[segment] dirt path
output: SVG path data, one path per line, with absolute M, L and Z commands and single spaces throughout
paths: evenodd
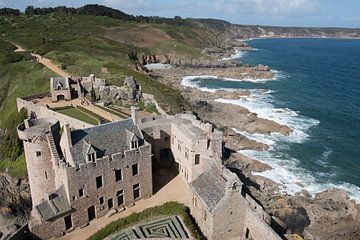
M 42 64 L 49 69 L 61 76 L 64 77 L 70 76 L 70 74 L 66 72 L 61 69 L 56 65 L 51 62 L 51 60 L 44 57 L 38 54 L 32 53 L 30 54 L 35 57 L 38 60 L 36 61 Z M 13 43 L 17 48 L 17 49 L 13 51 L 18 52 L 24 52 L 27 50 L 18 45 Z
M 71 75 L 70 74 L 62 70 L 56 65 L 51 62 L 51 60 L 46 58 L 42 56 L 37 54 L 31 53 L 32 56 L 36 57 L 37 61 L 38 62 L 42 64 L 46 67 L 59 75 L 63 77 L 67 77 Z
M 13 51 L 15 52 L 25 52 L 26 50 L 20 46 L 16 44 L 14 44 L 17 48 L 17 49 Z
M 74 231 L 60 238 L 61 239 L 71 239 L 75 240 L 82 239 L 86 239 L 110 223 L 118 219 L 126 217 L 135 212 L 140 212 L 148 208 L 160 205 L 170 201 L 176 201 L 188 205 L 190 204 L 191 196 L 190 192 L 185 182 L 180 178 L 182 177 L 178 175 L 158 192 L 150 198 L 141 200 L 136 202 L 135 206 L 127 208 L 125 211 L 116 214 L 110 217 L 104 217 L 97 219 L 93 220 L 88 226 L 81 229 L 77 229 Z

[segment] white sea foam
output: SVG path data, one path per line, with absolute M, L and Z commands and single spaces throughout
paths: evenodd
M 304 169 L 299 166 L 299 160 L 292 157 L 277 150 L 277 147 L 272 146 L 269 151 L 260 152 L 251 150 L 243 150 L 239 152 L 249 157 L 253 158 L 270 165 L 273 169 L 258 173 L 252 173 L 255 175 L 259 175 L 270 179 L 282 185 L 280 188 L 282 193 L 293 194 L 302 190 L 305 189 L 311 194 L 315 194 L 328 189 L 337 188 L 346 190 L 349 194 L 350 198 L 360 202 L 360 187 L 352 184 L 343 182 L 331 183 L 320 179 L 325 179 L 329 177 L 333 177 L 334 173 L 315 172 L 315 173 Z
M 242 131 L 235 130 L 241 134 L 249 138 L 266 144 L 270 146 L 269 151 L 263 151 L 243 150 L 239 152 L 249 157 L 253 158 L 270 165 L 274 169 L 254 174 L 264 176 L 282 184 L 281 189 L 282 193 L 294 194 L 304 189 L 313 194 L 332 188 L 338 188 L 346 190 L 352 199 L 360 203 L 360 187 L 352 184 L 343 182 L 331 183 L 325 180 L 335 176 L 337 171 L 329 172 L 312 172 L 301 167 L 299 159 L 294 158 L 288 154 L 283 150 L 289 150 L 289 142 L 294 143 L 302 143 L 306 141 L 311 137 L 309 131 L 313 127 L 319 125 L 319 121 L 302 115 L 300 113 L 288 108 L 276 108 L 274 105 L 276 99 L 270 94 L 274 92 L 269 90 L 253 89 L 249 97 L 243 97 L 237 100 L 217 99 L 216 101 L 224 103 L 239 105 L 248 109 L 249 111 L 257 113 L 258 117 L 268 119 L 289 126 L 293 131 L 288 137 L 277 133 L 273 133 L 269 135 L 254 133 L 256 134 L 252 134 Z M 219 89 L 199 87 L 199 82 L 195 79 L 205 78 L 209 78 L 220 81 L 240 81 L 231 79 L 222 79 L 212 76 L 190 76 L 183 79 L 182 84 L 185 86 L 194 87 L 204 91 L 215 91 Z M 330 168 L 328 161 L 332 153 L 332 150 L 326 150 L 317 161 L 318 165 Z M 277 71 L 277 79 L 286 77 Z M 223 89 L 230 91 L 237 89 Z
M 272 78 L 253 78 L 247 77 L 243 79 L 225 78 L 221 78 L 217 76 L 213 75 L 207 75 L 189 76 L 183 77 L 182 82 L 181 80 L 181 85 L 188 87 L 196 88 L 203 91 L 213 92 L 220 89 L 217 88 L 217 89 L 205 87 L 200 87 L 198 82 L 202 79 L 211 79 L 215 81 L 222 81 L 239 82 L 243 82 L 264 83 L 270 81 L 278 80 L 286 77 L 285 76 L 285 75 L 278 71 L 274 70 L 272 70 L 274 77 Z M 220 90 L 234 91 L 239 89 L 229 88 L 220 88 L 222 89 Z
M 229 57 L 227 57 L 220 59 L 220 61 L 224 61 L 238 59 L 243 58 L 246 54 L 247 56 L 248 51 L 241 51 L 236 49 L 235 52 L 235 54 L 234 54 Z

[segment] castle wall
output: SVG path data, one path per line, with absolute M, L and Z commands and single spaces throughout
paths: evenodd
M 252 207 L 247 207 L 246 210 L 246 216 L 244 220 L 244 225 L 242 239 L 246 239 L 248 233 L 248 238 L 250 238 L 256 240 L 281 240 L 281 239 L 277 233 L 266 223 L 266 219 L 264 219 L 255 212 Z
M 138 200 L 152 195 L 152 177 L 151 148 L 151 144 L 146 144 L 137 149 L 126 151 L 125 154 L 114 154 L 111 158 L 107 157 L 96 160 L 96 163 L 91 163 L 81 164 L 79 168 L 69 167 L 64 163 L 55 167 L 56 179 L 56 185 L 64 184 L 68 195 L 71 206 L 74 210 L 71 214 L 72 223 L 74 228 L 84 226 L 89 222 L 88 213 L 88 208 L 94 206 L 95 210 L 96 218 L 106 215 L 111 209 L 129 206 Z M 51 222 L 44 222 L 36 224 L 31 223 L 32 232 L 42 238 L 48 238 L 57 235 L 61 235 L 66 232 L 64 215 Z M 140 184 L 140 196 L 137 200 L 133 198 L 133 186 L 138 183 Z M 119 206 L 117 199 L 118 197 L 117 192 L 123 189 L 124 197 L 124 203 Z M 117 183 L 115 177 L 115 170 L 122 170 L 122 180 Z M 132 164 L 138 164 L 139 175 L 132 176 Z M 102 187 L 98 189 L 96 186 L 96 177 L 102 176 Z M 108 202 L 111 198 L 113 206 L 109 208 Z M 78 195 L 81 188 L 83 191 L 83 196 Z M 103 203 L 100 205 L 100 197 L 103 197 Z
M 27 141 L 23 141 L 26 160 L 26 163 L 29 180 L 31 184 L 30 188 L 31 192 L 32 200 L 32 205 L 35 206 L 41 202 L 42 200 L 47 198 L 47 194 L 51 193 L 55 188 L 55 181 L 54 183 L 55 174 L 53 170 L 50 151 L 47 140 L 45 135 L 35 138 L 31 142 Z
M 28 113 L 29 116 L 34 115 L 38 118 L 53 118 L 59 120 L 59 121 L 62 127 L 66 122 L 70 124 L 71 128 L 75 129 L 79 129 L 86 128 L 94 126 L 92 125 L 77 119 L 75 119 L 69 116 L 59 113 L 47 108 L 29 101 L 19 98 L 17 98 L 17 108 L 19 112 L 22 108 L 23 108 L 27 109 Z
M 220 202 L 218 206 L 215 210 L 213 217 L 213 227 L 212 225 L 213 232 L 212 239 L 227 239 L 238 238 L 243 235 L 243 227 L 246 216 L 247 210 L 247 202 L 241 195 L 239 191 L 231 193 L 224 197 L 224 199 Z M 243 237 L 239 239 L 244 239 Z
M 53 102 L 57 102 L 58 100 L 58 96 L 64 96 L 64 99 L 70 101 L 71 99 L 71 90 L 69 89 L 65 89 L 63 90 L 51 90 L 51 99 Z
M 190 190 L 192 194 L 192 204 L 190 207 L 190 211 L 196 222 L 199 227 L 204 235 L 210 240 L 212 239 L 211 237 L 213 234 L 213 219 L 211 216 L 211 214 L 202 201 L 189 187 Z M 222 239 L 224 238 L 219 238 Z

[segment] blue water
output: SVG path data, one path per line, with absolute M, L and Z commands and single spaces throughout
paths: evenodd
M 257 50 L 247 53 L 237 61 L 245 63 L 267 65 L 278 71 L 277 79 L 264 82 L 250 82 L 226 81 L 219 79 L 204 78 L 192 80 L 192 84 L 200 88 L 215 89 L 249 89 L 252 93 L 252 98 L 226 102 L 242 105 L 259 114 L 260 117 L 265 117 L 290 126 L 295 130 L 288 138 L 276 134 L 269 136 L 246 134 L 251 138 L 268 143 L 271 147 L 268 152 L 242 151 L 247 155 L 272 165 L 274 169 L 260 174 L 271 178 L 285 185 L 284 190 L 290 193 L 306 189 L 313 193 L 335 187 L 346 189 L 352 198 L 360 201 L 360 56 L 360 40 L 320 39 L 261 39 L 247 42 Z

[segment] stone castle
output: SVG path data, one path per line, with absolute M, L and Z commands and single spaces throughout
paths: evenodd
M 132 205 L 139 199 L 150 197 L 153 193 L 153 166 L 163 165 L 176 170 L 188 187 L 191 198 L 190 212 L 207 239 L 260 239 L 276 240 L 281 239 L 269 225 L 271 218 L 254 199 L 243 191 L 241 180 L 223 165 L 223 136 L 221 131 L 214 129 L 211 124 L 201 122 L 192 114 L 163 115 L 140 118 L 136 108 L 131 108 L 131 118 L 101 125 L 82 128 L 72 126 L 63 119 L 44 118 L 30 118 L 18 126 L 18 136 L 23 140 L 32 198 L 33 208 L 29 222 L 29 230 L 36 236 L 43 239 L 62 235 L 79 227 L 85 226 L 92 220 L 106 215 L 113 209 L 119 209 Z

